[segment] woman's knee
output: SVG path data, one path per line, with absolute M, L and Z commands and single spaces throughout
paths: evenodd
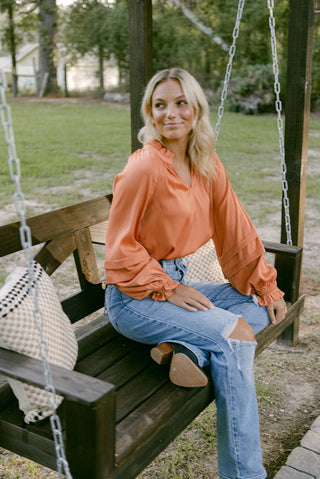
M 254 332 L 252 328 L 244 319 L 240 317 L 237 322 L 236 326 L 228 337 L 228 338 L 243 341 L 255 342 L 255 336 Z

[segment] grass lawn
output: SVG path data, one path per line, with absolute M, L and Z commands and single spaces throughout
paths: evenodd
M 32 206 L 46 208 L 59 207 L 110 192 L 115 174 L 122 169 L 130 152 L 130 116 L 128 107 L 112 107 L 106 104 L 82 102 L 72 103 L 11 101 L 11 106 L 17 154 L 21 161 L 22 177 L 22 189 L 30 209 L 28 213 L 33 214 Z M 227 169 L 234 189 L 252 217 L 258 223 L 266 220 L 266 216 L 280 209 L 281 195 L 281 176 L 277 126 L 275 116 L 246 116 L 226 112 L 224 116 L 217 151 Z M 0 134 L 0 210 L 12 203 L 13 184 L 9 178 L 7 160 L 8 156 L 3 134 Z M 319 138 L 312 136 L 312 132 L 320 130 L 320 116 L 314 116 L 311 120 L 310 148 L 316 147 Z M 319 179 L 319 173 L 308 178 L 307 195 L 315 195 Z M 215 124 L 216 115 L 212 113 L 212 123 Z

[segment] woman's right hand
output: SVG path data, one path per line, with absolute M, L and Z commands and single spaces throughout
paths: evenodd
M 189 311 L 194 312 L 199 310 L 203 311 L 207 311 L 209 309 L 213 309 L 214 307 L 211 301 L 204 295 L 191 286 L 181 284 L 174 289 L 172 295 L 166 300 Z

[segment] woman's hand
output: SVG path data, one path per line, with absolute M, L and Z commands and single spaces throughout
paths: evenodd
M 282 321 L 285 317 L 287 312 L 287 308 L 286 303 L 283 298 L 281 299 L 276 301 L 267 306 L 266 306 L 269 316 L 270 320 L 272 324 L 276 324 Z
M 201 293 L 192 287 L 187 285 L 180 284 L 178 287 L 173 290 L 173 294 L 166 300 L 189 311 L 195 312 L 199 310 L 206 311 L 209 309 L 213 309 L 213 305 L 209 299 Z

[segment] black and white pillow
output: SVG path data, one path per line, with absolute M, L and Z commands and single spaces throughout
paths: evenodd
M 34 284 L 29 288 L 28 272 L 27 268 L 17 267 L 8 277 L 0 290 L 0 346 L 35 358 L 40 359 L 39 345 L 40 335 L 34 319 L 34 301 L 32 291 L 36 290 Z M 73 328 L 69 319 L 63 311 L 51 279 L 39 264 L 33 261 L 33 269 L 38 291 L 37 295 L 39 308 L 42 316 L 37 315 L 37 322 L 43 322 L 43 337 L 47 345 L 48 362 L 68 369 L 73 369 L 77 358 L 78 348 Z M 52 411 L 49 404 L 46 391 L 13 379 L 7 379 L 19 402 L 19 406 L 25 415 L 25 423 L 34 422 L 50 415 Z M 60 404 L 63 398 L 56 395 L 56 407 Z

